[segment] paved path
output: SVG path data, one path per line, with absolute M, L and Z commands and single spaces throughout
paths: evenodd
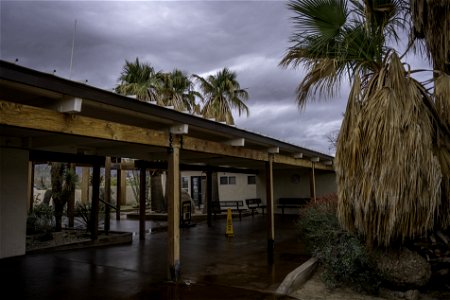
M 0 260 L 0 286 L 2 295 L 12 295 L 1 299 L 206 299 L 289 299 L 282 297 L 278 297 L 272 294 L 287 274 L 306 260 L 301 242 L 296 237 L 293 218 L 276 216 L 276 237 L 275 260 L 273 265 L 267 264 L 266 247 L 266 228 L 265 217 L 257 215 L 253 217 L 248 217 L 233 222 L 235 236 L 229 240 L 224 236 L 226 219 L 215 220 L 212 228 L 208 228 L 205 222 L 199 223 L 196 227 L 181 229 L 181 265 L 182 283 L 177 285 L 167 282 L 167 236 L 166 232 L 148 233 L 144 241 L 139 241 L 136 233 L 132 245 L 114 246 L 30 255 Z M 111 230 L 117 229 L 137 232 L 138 221 L 123 220 L 111 223 Z M 153 227 L 154 223 L 148 222 L 147 228 Z

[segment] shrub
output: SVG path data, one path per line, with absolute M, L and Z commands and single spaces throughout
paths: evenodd
M 372 293 L 376 293 L 380 284 L 380 278 L 373 266 L 368 253 L 361 240 L 356 236 L 348 232 L 341 228 L 336 215 L 337 201 L 337 196 L 333 194 L 318 199 L 314 202 L 310 202 L 306 207 L 301 210 L 298 226 L 301 235 L 312 254 L 318 258 L 324 268 L 322 279 L 328 288 L 333 288 L 346 285 L 357 290 Z
M 86 229 L 86 231 L 90 231 L 92 222 L 91 213 L 92 208 L 90 203 L 82 203 L 78 202 L 76 206 L 75 211 L 76 216 L 80 218 L 77 218 L 78 223 L 80 224 L 82 228 Z M 99 222 L 102 222 L 101 221 L 104 216 L 104 205 L 100 202 L 99 209 Z
M 42 233 L 49 233 L 53 230 L 54 226 L 54 212 L 53 207 L 43 203 L 40 204 L 34 205 L 33 210 L 27 217 L 27 234 Z

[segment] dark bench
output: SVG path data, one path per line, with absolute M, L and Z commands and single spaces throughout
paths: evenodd
M 310 198 L 294 198 L 296 197 L 291 198 L 285 197 L 287 198 L 279 198 L 278 201 L 278 205 L 277 207 L 282 209 L 282 213 L 284 216 L 284 209 L 287 208 L 300 208 L 306 205 L 310 200 Z
M 229 208 L 233 211 L 237 211 L 239 214 L 239 218 L 241 221 L 241 216 L 242 212 L 244 209 L 244 201 L 240 200 L 227 200 L 225 201 L 213 201 L 212 203 L 213 205 L 212 210 L 214 214 L 215 215 L 219 213 L 219 214 L 223 212 L 227 212 L 228 208 Z
M 263 205 L 261 199 L 259 198 L 253 198 L 251 199 L 246 199 L 245 201 L 247 206 L 251 211 L 253 216 L 255 211 L 259 208 L 262 210 L 262 214 L 264 214 L 264 211 L 266 207 L 266 205 Z

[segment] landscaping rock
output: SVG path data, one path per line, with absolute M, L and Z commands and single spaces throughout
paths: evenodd
M 406 248 L 398 251 L 378 252 L 375 255 L 375 261 L 378 269 L 383 275 L 387 285 L 393 289 L 406 290 L 414 290 L 427 284 L 430 279 L 432 274 L 430 264 L 421 255 Z

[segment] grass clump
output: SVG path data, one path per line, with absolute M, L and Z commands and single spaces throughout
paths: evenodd
M 340 226 L 336 215 L 337 203 L 337 196 L 333 194 L 318 199 L 314 202 L 311 201 L 306 207 L 301 210 L 299 221 L 297 223 L 300 233 L 312 255 L 318 258 L 324 268 L 322 275 L 322 279 L 328 288 L 334 288 L 343 286 L 347 286 L 356 290 L 366 292 L 372 294 L 376 294 L 381 282 L 380 278 L 373 265 L 363 242 L 355 235 L 345 230 Z

